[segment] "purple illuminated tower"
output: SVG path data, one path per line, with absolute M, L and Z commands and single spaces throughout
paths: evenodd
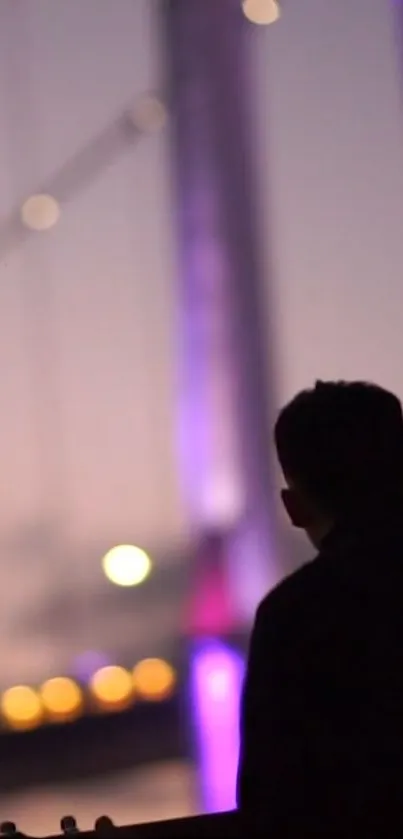
M 180 373 L 180 450 L 184 492 L 198 545 L 204 546 L 209 533 L 222 534 L 220 559 L 209 557 L 209 568 L 203 564 L 203 550 L 199 550 L 195 584 L 195 651 L 192 681 L 200 741 L 201 764 L 204 774 L 204 801 L 206 809 L 224 809 L 233 806 L 238 703 L 241 680 L 240 659 L 218 638 L 203 642 L 198 637 L 197 626 L 209 626 L 209 614 L 214 613 L 215 636 L 219 633 L 221 604 L 223 635 L 230 619 L 233 630 L 249 623 L 258 600 L 278 579 L 271 499 L 271 474 L 269 454 L 268 351 L 264 341 L 266 321 L 258 243 L 259 222 L 254 186 L 252 82 L 248 56 L 254 30 L 242 15 L 240 0 L 163 0 L 163 13 L 169 71 L 178 243 L 178 299 L 180 303 L 180 333 L 177 353 Z

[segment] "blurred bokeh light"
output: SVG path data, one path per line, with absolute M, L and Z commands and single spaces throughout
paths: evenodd
M 72 679 L 64 677 L 56 677 L 45 682 L 42 687 L 40 693 L 43 705 L 48 717 L 56 721 L 62 721 L 66 722 L 75 719 L 81 712 L 83 703 L 81 689 Z
M 278 0 L 243 0 L 242 4 L 243 12 L 249 21 L 258 25 L 268 25 L 274 23 L 279 19 L 281 11 Z
M 4 720 L 10 728 L 18 730 L 25 730 L 37 727 L 42 722 L 43 716 L 43 706 L 40 698 L 35 690 L 27 686 L 20 685 L 8 689 L 3 695 L 1 699 L 1 712 Z
M 244 676 L 244 661 L 239 652 L 226 644 L 218 641 L 208 640 L 195 645 L 191 669 L 191 691 L 195 714 L 195 729 L 199 747 L 199 762 L 204 790 L 204 804 L 209 812 L 224 811 L 235 807 L 236 771 L 239 749 L 239 702 Z
M 137 101 L 130 115 L 135 127 L 139 130 L 148 133 L 152 133 L 157 132 L 163 129 L 167 120 L 167 111 L 165 105 L 156 95 L 150 94 L 143 94 Z
M 167 662 L 163 660 L 154 658 L 144 660 L 138 663 L 133 671 L 133 681 L 135 692 L 143 699 L 151 701 L 157 701 L 166 699 L 170 697 L 175 689 L 176 681 L 176 675 L 172 666 Z
M 138 585 L 145 581 L 151 570 L 151 560 L 145 551 L 138 547 L 131 545 L 119 545 L 107 552 L 102 561 L 103 569 L 106 576 L 110 581 L 116 585 L 124 587 L 129 587 Z
M 134 697 L 134 692 L 131 674 L 123 668 L 118 666 L 109 666 L 99 670 L 92 678 L 90 682 L 90 687 L 94 700 L 100 709 L 110 711 L 117 711 L 126 708 L 132 701 Z
M 21 218 L 24 225 L 31 230 L 38 232 L 43 232 L 48 230 L 54 226 L 58 221 L 60 216 L 60 208 L 58 202 L 51 195 L 43 194 L 39 194 L 29 197 L 24 203 L 21 210 Z

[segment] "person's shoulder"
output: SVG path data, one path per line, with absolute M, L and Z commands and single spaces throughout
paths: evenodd
M 257 621 L 268 619 L 280 619 L 283 614 L 289 615 L 291 608 L 294 612 L 300 606 L 306 611 L 309 606 L 310 601 L 316 602 L 318 597 L 326 584 L 326 575 L 324 566 L 319 557 L 308 562 L 288 576 L 266 595 L 260 603 L 257 612 Z

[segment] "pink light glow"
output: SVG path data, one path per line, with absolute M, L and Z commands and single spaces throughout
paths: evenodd
M 190 599 L 190 606 L 186 619 L 185 632 L 192 636 L 206 636 L 221 635 L 232 631 L 235 623 L 232 607 L 224 578 L 223 568 L 202 569 L 197 575 L 194 594 Z
M 226 531 L 212 530 L 207 532 L 197 541 L 195 557 L 193 561 L 194 573 L 194 578 L 191 595 L 185 612 L 185 633 L 195 638 L 208 637 L 222 637 L 232 632 L 237 624 L 236 615 L 233 604 L 233 599 L 227 583 L 227 576 L 228 554 L 231 549 L 231 544 Z
M 223 643 L 212 640 L 194 646 L 191 664 L 191 686 L 194 709 L 195 734 L 199 751 L 199 762 L 205 810 L 209 812 L 219 812 L 235 808 L 236 780 L 239 746 L 239 709 L 244 670 L 244 663 L 241 655 Z

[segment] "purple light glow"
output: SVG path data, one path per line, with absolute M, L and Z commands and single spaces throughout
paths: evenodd
M 73 664 L 72 671 L 75 677 L 85 683 L 89 682 L 93 675 L 100 669 L 107 666 L 111 663 L 109 659 L 105 654 L 95 651 L 90 650 L 79 655 L 75 660 Z
M 221 642 L 212 640 L 193 645 L 191 664 L 191 697 L 194 708 L 195 735 L 199 753 L 199 764 L 203 796 L 203 805 L 206 812 L 221 812 L 234 808 L 236 801 L 236 780 L 239 746 L 239 709 L 244 671 L 244 662 L 242 656 Z

